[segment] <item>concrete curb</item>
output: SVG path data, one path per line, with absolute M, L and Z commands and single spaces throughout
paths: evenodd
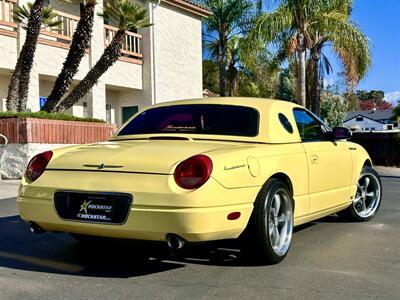
M 388 176 L 399 177 L 400 179 L 400 168 L 394 167 L 378 166 L 374 166 L 374 168 L 378 173 L 381 176 Z

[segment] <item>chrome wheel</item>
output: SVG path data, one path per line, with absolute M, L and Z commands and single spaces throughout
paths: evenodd
M 355 198 L 353 201 L 353 206 L 354 210 L 359 217 L 364 218 L 369 218 L 370 216 L 374 215 L 379 206 L 381 197 L 381 188 L 380 183 L 378 179 L 374 174 L 370 173 L 366 173 L 361 175 L 357 185 L 357 190 Z
M 267 222 L 268 226 L 268 232 L 271 243 L 273 250 L 278 256 L 285 255 L 289 248 L 291 240 L 292 235 L 293 223 L 292 208 L 291 201 L 288 196 L 286 190 L 280 188 L 274 195 L 271 202 L 269 212 L 266 216 L 268 218 Z

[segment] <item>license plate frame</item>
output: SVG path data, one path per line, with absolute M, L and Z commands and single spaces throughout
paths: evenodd
M 59 217 L 64 220 L 78 222 L 101 224 L 120 225 L 125 223 L 129 215 L 131 205 L 133 201 L 133 195 L 126 193 L 104 192 L 72 191 L 64 191 L 56 191 L 54 194 L 53 201 L 55 209 Z

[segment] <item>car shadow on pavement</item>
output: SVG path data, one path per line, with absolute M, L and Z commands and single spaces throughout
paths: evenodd
M 90 244 L 79 243 L 67 234 L 63 233 L 54 233 L 32 234 L 27 224 L 21 220 L 18 215 L 0 218 L 0 267 L 40 272 L 95 277 L 128 278 L 168 271 L 184 267 L 188 264 L 200 264 L 204 265 L 241 267 L 246 266 L 253 266 L 257 264 L 242 257 L 238 240 L 227 240 L 197 244 L 191 244 L 177 252 L 171 252 L 164 243 L 150 242 L 106 240 L 100 243 Z M 310 223 L 295 228 L 295 233 L 314 225 Z
M 120 243 L 108 243 L 104 245 L 83 246 L 68 235 L 63 233 L 55 233 L 33 234 L 29 231 L 29 227 L 18 216 L 0 217 L 0 267 L 41 272 L 97 277 L 105 277 L 126 278 L 156 273 L 184 267 L 184 264 L 171 261 L 165 261 L 151 257 L 152 253 L 143 247 L 136 248 L 132 245 L 124 245 Z

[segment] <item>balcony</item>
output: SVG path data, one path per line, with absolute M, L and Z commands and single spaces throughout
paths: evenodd
M 17 35 L 17 31 L 18 25 L 14 22 L 13 17 L 13 10 L 14 8 L 17 4 L 17 0 L 0 0 L 0 34 L 10 36 L 16 37 Z
M 38 42 L 40 44 L 66 49 L 68 50 L 75 30 L 80 17 L 60 11 L 55 10 L 58 20 L 62 22 L 58 29 L 43 28 L 39 37 Z M 18 31 L 18 24 L 15 23 L 12 16 L 14 7 L 17 5 L 17 0 L 0 0 L 0 35 L 4 35 L 13 37 L 17 37 Z M 140 48 L 140 44 L 142 37 L 142 35 L 128 31 L 119 60 L 131 63 L 142 64 L 142 54 Z M 107 47 L 110 43 L 118 28 L 108 25 L 104 25 L 104 46 Z M 91 50 L 88 49 L 85 51 L 89 52 Z

